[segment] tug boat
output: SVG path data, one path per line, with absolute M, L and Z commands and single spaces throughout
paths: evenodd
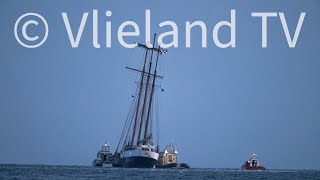
M 173 143 L 171 143 L 165 147 L 164 151 L 160 152 L 159 159 L 157 163 L 156 168 L 176 168 L 181 169 L 190 168 L 190 166 L 188 164 L 184 163 L 177 163 L 177 156 L 178 152 L 176 151 L 174 146 Z
M 241 169 L 244 170 L 266 170 L 266 168 L 264 166 L 260 165 L 260 163 L 258 157 L 257 158 L 256 154 L 253 154 L 249 160 L 245 161 L 244 165 L 242 165 Z
M 109 145 L 106 142 L 102 147 L 100 151 L 98 151 L 97 156 L 97 158 L 93 160 L 92 164 L 93 166 L 97 166 L 112 167 L 113 158 L 113 154 L 110 149 Z

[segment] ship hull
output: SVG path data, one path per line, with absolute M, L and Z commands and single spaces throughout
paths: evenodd
M 152 151 L 134 150 L 128 150 L 121 154 L 118 162 L 113 165 L 115 167 L 134 168 L 155 168 L 159 155 L 158 153 Z
M 126 158 L 122 158 L 120 159 L 121 163 L 120 165 L 121 167 L 130 168 L 154 168 L 156 164 L 157 160 L 153 159 L 154 158 L 142 157 L 128 157 Z

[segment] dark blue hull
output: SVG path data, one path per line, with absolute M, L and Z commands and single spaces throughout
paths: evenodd
M 184 163 L 170 163 L 172 164 L 168 164 L 164 165 L 162 164 L 158 164 L 157 163 L 156 168 L 172 168 L 185 169 L 189 169 L 190 167 L 188 164 Z
M 156 160 L 152 158 L 142 157 L 129 157 L 125 158 L 120 158 L 120 162 L 117 164 L 112 165 L 115 167 L 135 168 L 153 168 L 155 167 L 157 162 Z

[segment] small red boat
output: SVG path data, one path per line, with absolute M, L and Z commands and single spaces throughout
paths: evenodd
M 242 165 L 241 169 L 246 170 L 266 170 L 266 168 L 264 166 L 260 165 L 260 163 L 258 157 L 257 158 L 256 154 L 253 154 L 251 158 L 244 163 L 244 165 Z

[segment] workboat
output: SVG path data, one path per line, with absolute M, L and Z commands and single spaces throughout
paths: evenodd
M 112 166 L 113 158 L 113 154 L 110 149 L 109 145 L 106 142 L 102 147 L 100 151 L 98 151 L 97 156 L 97 158 L 93 160 L 92 165 L 95 166 L 101 166 L 110 167 Z
M 260 162 L 256 154 L 253 154 L 249 160 L 245 161 L 245 162 L 242 166 L 241 168 L 244 170 L 266 170 L 266 168 L 260 164 Z
M 174 143 L 170 143 L 170 144 L 166 146 L 164 150 L 161 152 L 160 153 L 159 159 L 156 166 L 158 168 L 180 168 L 178 169 L 185 168 L 190 168 L 190 166 L 188 164 L 184 163 L 178 163 L 178 159 L 177 157 L 178 153 L 173 144 Z
M 127 67 L 126 68 L 135 72 L 138 73 L 140 78 L 137 84 L 136 93 L 132 95 L 133 101 L 126 120 L 114 157 L 113 166 L 115 167 L 138 168 L 155 168 L 157 162 L 159 157 L 159 139 L 156 144 L 154 143 L 155 139 L 153 131 L 157 131 L 155 134 L 158 135 L 157 125 L 158 118 L 157 114 L 158 114 L 155 104 L 155 96 L 156 92 L 160 86 L 155 83 L 163 77 L 158 75 L 158 68 L 159 56 L 167 52 L 167 50 L 160 47 L 161 46 L 155 47 L 156 33 L 153 40 L 153 45 L 149 47 L 149 46 L 137 43 L 137 47 L 144 49 L 144 58 L 142 68 L 138 69 Z

